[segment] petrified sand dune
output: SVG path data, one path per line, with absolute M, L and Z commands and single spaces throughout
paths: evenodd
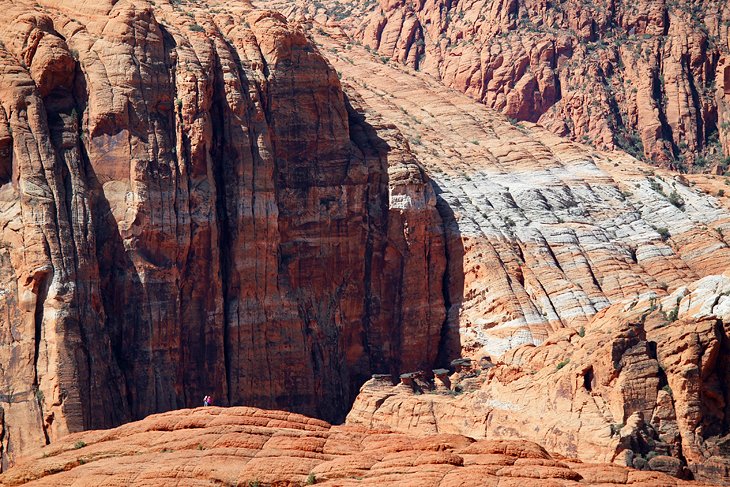
M 296 414 L 239 407 L 235 408 L 205 408 L 164 413 L 108 431 L 92 431 L 68 436 L 56 444 L 33 453 L 14 469 L 0 476 L 0 485 L 59 486 L 67 485 L 150 486 L 257 485 L 298 486 L 309 482 L 332 486 L 379 485 L 417 486 L 491 486 L 522 485 L 548 486 L 624 484 L 651 486 L 701 485 L 682 481 L 656 472 L 643 472 L 620 467 L 579 463 L 552 456 L 537 444 L 525 441 L 478 441 L 459 435 L 412 436 L 382 430 L 373 431 L 351 426 L 334 426 Z
M 536 124 L 511 124 L 496 113 L 451 90 L 444 89 L 432 77 L 380 61 L 333 28 L 326 36 L 312 28 L 315 38 L 343 76 L 345 91 L 363 98 L 366 110 L 397 126 L 409 140 L 411 149 L 425 167 L 438 192 L 438 205 L 445 227 L 449 267 L 449 324 L 459 331 L 461 349 L 479 359 L 479 354 L 497 356 L 523 343 L 540 344 L 551 332 L 567 326 L 577 329 L 603 308 L 653 290 L 661 295 L 706 276 L 723 272 L 730 264 L 730 250 L 724 238 L 730 215 L 727 198 L 716 196 L 726 179 L 712 176 L 681 177 L 649 166 L 621 152 L 601 152 L 556 136 Z
M 512 123 L 453 91 L 440 89 L 438 81 L 373 57 L 337 29 L 313 26 L 314 37 L 342 74 L 347 92 L 356 92 L 372 111 L 402 129 L 437 188 L 446 233 L 448 270 L 447 296 L 451 349 L 477 360 L 489 355 L 505 364 L 460 385 L 465 390 L 477 390 L 462 396 L 417 394 L 403 386 L 384 387 L 381 379 L 364 386 L 347 422 L 421 433 L 449 432 L 495 438 L 519 436 L 537 442 L 564 455 L 611 462 L 678 471 L 686 465 L 699 478 L 728 480 L 724 446 L 727 430 L 726 328 L 727 318 L 712 306 L 723 301 L 730 254 L 725 238 L 730 215 L 724 194 L 725 178 L 710 176 L 681 177 L 645 165 L 622 153 L 597 151 L 559 138 L 540 126 Z M 683 308 L 704 301 L 711 307 L 700 314 Z

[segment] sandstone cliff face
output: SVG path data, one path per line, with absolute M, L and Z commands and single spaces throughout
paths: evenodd
M 730 100 L 728 93 L 730 53 L 730 8 L 725 1 L 602 1 L 572 0 L 557 2 L 525 0 L 484 1 L 418 0 L 386 0 L 355 3 L 332 0 L 315 5 L 302 3 L 298 9 L 323 20 L 342 23 L 349 33 L 383 58 L 423 71 L 514 119 L 539 123 L 557 134 L 610 149 L 621 148 L 664 165 L 705 170 L 716 164 L 724 172 L 730 162 Z
M 344 97 L 335 72 L 299 30 L 289 27 L 281 15 L 255 10 L 244 2 L 226 2 L 207 8 L 130 0 L 93 2 L 1 1 L 0 108 L 0 263 L 0 391 L 2 455 L 5 466 L 26 448 L 45 444 L 73 431 L 111 426 L 156 412 L 198 404 L 204 394 L 212 394 L 217 405 L 247 404 L 289 409 L 332 420 L 342 419 L 359 385 L 370 373 L 431 366 L 436 359 L 444 316 L 443 294 L 444 244 L 434 191 L 398 131 L 363 116 Z
M 588 485 L 701 486 L 698 482 L 679 481 L 665 474 L 639 471 L 609 465 L 585 464 L 551 455 L 538 445 L 527 441 L 477 441 L 464 436 L 447 434 L 416 436 L 349 426 L 332 426 L 322 421 L 280 411 L 268 411 L 240 408 L 212 408 L 176 411 L 158 415 L 108 431 L 92 431 L 74 435 L 30 455 L 17 467 L 0 476 L 0 485 L 59 486 L 93 486 L 101 484 L 114 486 L 193 485 L 246 485 L 297 486 L 309 484 L 336 486 L 375 485 L 429 487 L 528 485 L 541 486 Z
M 208 392 L 220 404 L 284 408 L 335 421 L 342 419 L 358 388 L 371 374 L 425 370 L 456 357 L 502 357 L 503 365 L 479 377 L 453 377 L 470 394 L 415 397 L 403 389 L 363 390 L 349 421 L 423 432 L 435 426 L 472 436 L 528 436 L 567 456 L 647 467 L 673 474 L 726 478 L 726 319 L 677 309 L 676 326 L 658 325 L 652 298 L 670 315 L 680 294 L 700 289 L 730 266 L 730 204 L 722 191 L 730 181 L 718 176 L 677 177 L 619 152 L 602 152 L 560 137 L 544 126 L 511 121 L 431 76 L 383 59 L 357 44 L 340 27 L 308 21 L 288 26 L 283 16 L 236 2 L 211 2 L 209 6 L 128 0 L 88 5 L 66 0 L 35 3 L 0 1 L 5 10 L 0 51 L 0 297 L 0 372 L 3 462 L 12 464 L 25 450 L 82 429 L 106 427 L 165 410 L 194 405 Z M 726 285 L 686 301 L 719 302 Z M 571 468 L 553 465 L 560 479 L 577 479 Z M 541 121 L 560 101 L 549 102 L 540 101 Z M 685 150 L 668 138 L 673 159 Z M 651 119 L 637 119 L 638 128 L 652 128 Z M 659 19 L 631 20 L 646 27 Z

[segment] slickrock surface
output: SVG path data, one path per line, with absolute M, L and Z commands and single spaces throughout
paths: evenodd
M 405 0 L 296 2 L 297 9 L 289 2 L 265 0 L 295 16 L 304 12 L 323 21 L 342 24 L 353 36 L 385 60 L 391 60 L 429 74 L 510 117 L 542 124 L 554 133 L 607 148 L 622 147 L 634 153 L 677 167 L 720 165 L 726 171 L 730 147 L 730 5 L 725 0 L 627 1 L 599 0 L 567 0 L 555 2 L 527 0 Z
M 348 424 L 360 424 L 373 429 L 385 427 L 406 432 L 464 434 L 478 438 L 522 438 L 540 443 L 553 452 L 590 461 L 610 462 L 681 475 L 686 464 L 694 477 L 730 483 L 730 460 L 727 455 L 730 361 L 730 276 L 709 276 L 688 287 L 681 287 L 663 299 L 652 292 L 603 310 L 577 332 L 568 329 L 554 334 L 541 346 L 523 346 L 506 353 L 499 363 L 451 374 L 451 390 L 418 389 L 374 379 L 365 384 L 348 418 Z
M 0 404 L 0 445 L 4 468 L 26 448 L 41 446 L 73 431 L 112 426 L 156 412 L 201 404 L 203 394 L 212 394 L 215 404 L 243 404 L 292 410 L 341 421 L 360 385 L 374 372 L 431 367 L 437 356 L 444 313 L 442 284 L 445 265 L 443 232 L 433 189 L 399 133 L 376 118 L 357 114 L 355 99 L 345 100 L 336 74 L 301 31 L 289 26 L 280 14 L 256 10 L 239 0 L 197 6 L 165 1 L 0 0 L 0 47 Z
M 0 476 L 0 485 L 59 486 L 144 486 L 172 485 L 177 486 L 228 485 L 297 486 L 313 481 L 318 485 L 343 486 L 357 485 L 440 486 L 549 486 L 625 484 L 651 486 L 700 486 L 695 482 L 684 482 L 657 472 L 643 472 L 615 466 L 578 463 L 550 455 L 539 445 L 525 441 L 476 441 L 465 436 L 448 434 L 414 436 L 384 431 L 369 431 L 360 427 L 336 426 L 295 414 L 238 407 L 183 410 L 156 415 L 109 431 L 93 431 L 72 435 L 27 457 L 21 464 Z

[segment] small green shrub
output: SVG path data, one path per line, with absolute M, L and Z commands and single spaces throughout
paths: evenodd
M 306 480 L 306 485 L 312 485 L 316 484 L 317 480 L 315 475 L 314 474 L 310 472 Z
M 556 366 L 556 370 L 559 370 L 565 367 L 570 361 L 570 359 L 566 359 L 566 360 L 559 362 Z
M 655 457 L 659 455 L 657 451 L 652 450 L 646 454 L 646 460 L 648 461 Z
M 679 307 L 677 304 L 670 312 L 667 316 L 667 320 L 671 323 L 677 320 L 678 318 Z
M 578 335 L 582 338 L 583 337 L 585 337 L 585 327 L 583 326 L 582 325 L 578 331 Z
M 638 159 L 644 159 L 644 149 L 643 142 L 638 132 L 627 132 L 626 129 L 622 129 L 615 137 L 615 144 L 621 149 Z
M 684 200 L 681 197 L 677 192 L 676 190 L 673 190 L 668 197 L 670 203 L 676 207 L 680 209 L 683 209 L 685 204 Z
M 671 235 L 668 229 L 664 227 L 660 227 L 655 229 L 656 231 L 660 236 L 663 241 L 667 241 L 671 236 Z
M 74 449 L 78 449 L 82 448 L 86 446 L 86 444 L 84 441 L 80 440 L 81 441 L 77 441 L 74 445 Z
M 656 181 L 656 180 L 652 178 L 648 178 L 649 184 L 651 189 L 656 192 L 664 196 L 666 196 L 666 195 L 661 184 Z
M 191 31 L 196 32 L 204 32 L 205 29 L 203 27 L 196 23 L 193 24 L 189 26 L 189 28 Z

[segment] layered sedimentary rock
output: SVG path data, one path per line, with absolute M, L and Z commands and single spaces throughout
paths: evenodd
M 194 405 L 207 393 L 219 404 L 283 408 L 334 421 L 342 419 L 359 386 L 375 372 L 378 384 L 364 389 L 349 420 L 423 433 L 441 427 L 467 436 L 528 437 L 567 457 L 627 464 L 680 476 L 726 479 L 725 315 L 682 310 L 677 301 L 719 303 L 727 285 L 718 276 L 730 266 L 730 206 L 723 190 L 730 181 L 719 176 L 680 177 L 618 152 L 602 152 L 560 137 L 544 126 L 510 120 L 432 76 L 386 60 L 357 44 L 340 28 L 308 21 L 289 26 L 283 16 L 235 0 L 202 5 L 134 0 L 82 4 L 68 0 L 34 3 L 5 0 L 0 49 L 0 306 L 0 372 L 3 462 L 8 465 L 34 445 L 92 441 L 63 435 L 83 429 L 107 427 L 156 412 Z M 413 388 L 428 388 L 429 371 L 456 358 L 473 358 L 486 366 L 478 376 L 459 361 L 456 376 L 437 368 L 435 394 L 413 395 Z M 720 60 L 703 71 L 725 98 L 730 82 L 717 83 Z M 92 474 L 71 451 L 71 463 L 39 465 Z M 578 480 L 575 468 L 552 465 L 561 479 Z M 454 462 L 437 460 L 439 478 L 450 475 Z M 169 468 L 184 472 L 191 458 L 181 455 Z M 406 458 L 420 483 L 424 463 Z M 673 159 L 682 153 L 677 139 L 666 139 Z M 384 381 L 405 371 L 404 384 L 395 388 Z M 540 105 L 544 117 L 561 102 L 557 99 Z M 94 466 L 110 476 L 118 461 Z M 257 445 L 252 455 L 288 457 L 277 450 L 262 454 Z M 652 119 L 637 118 L 637 127 L 651 129 Z M 347 450 L 359 462 L 368 448 Z M 364 446 L 374 435 L 364 433 L 353 442 Z M 300 420 L 329 432 L 329 424 Z M 260 470 L 235 473 L 236 482 Z M 140 473 L 137 462 L 121 475 Z
M 578 0 L 555 2 L 524 0 L 487 1 L 483 0 L 385 0 L 355 3 L 332 0 L 324 2 L 299 2 L 299 8 L 289 8 L 292 14 L 304 12 L 323 21 L 340 23 L 355 38 L 388 61 L 401 63 L 439 78 L 446 85 L 459 90 L 514 119 L 539 123 L 557 134 L 610 149 L 618 147 L 673 167 L 706 169 L 715 164 L 726 170 L 730 160 L 730 100 L 727 89 L 730 58 L 730 9 L 725 1 L 674 1 L 641 0 L 637 2 Z M 265 0 L 264 4 L 283 4 L 274 0 Z
M 607 465 L 581 463 L 551 455 L 537 444 L 525 441 L 476 441 L 465 436 L 448 434 L 414 436 L 384 431 L 370 431 L 360 427 L 336 426 L 295 414 L 246 408 L 209 408 L 164 413 L 108 431 L 92 431 L 73 435 L 26 458 L 21 464 L 0 476 L 0 485 L 60 486 L 131 485 L 258 485 L 297 486 L 307 484 L 338 486 L 365 485 L 427 486 L 568 485 L 590 485 L 701 486 L 699 482 L 683 482 L 658 472 L 645 472 Z
M 727 480 L 723 437 L 727 434 L 725 379 L 720 345 L 698 345 L 690 358 L 683 347 L 672 349 L 678 337 L 651 335 L 649 329 L 629 327 L 651 308 L 651 297 L 668 317 L 653 309 L 666 322 L 674 315 L 677 293 L 705 286 L 728 268 L 730 253 L 726 240 L 730 211 L 724 193 L 728 179 L 717 176 L 682 176 L 655 169 L 623 153 L 598 151 L 565 140 L 536 125 L 512 123 L 454 91 L 442 89 L 436 79 L 379 61 L 336 29 L 314 24 L 311 32 L 341 73 L 346 91 L 357 93 L 372 111 L 399 127 L 410 140 L 411 147 L 429 172 L 439 195 L 438 207 L 446 225 L 448 322 L 443 358 L 469 357 L 487 363 L 486 357 L 508 364 L 475 377 L 454 378 L 450 394 L 416 394 L 405 384 L 394 387 L 381 377 L 362 391 L 347 421 L 424 433 L 451 432 L 492 438 L 522 436 L 567 456 L 659 469 L 677 474 Z M 706 317 L 687 316 L 674 322 L 678 333 L 706 343 L 726 343 L 710 312 Z M 678 378 L 699 362 L 715 364 L 691 381 Z M 588 347 L 594 328 L 604 328 L 600 343 Z M 432 371 L 405 376 L 404 380 L 416 385 Z M 601 386 L 584 377 L 595 360 L 594 374 Z M 707 300 L 720 299 L 723 289 L 707 291 Z M 637 310 L 624 316 L 616 311 L 633 305 Z M 481 391 L 467 393 L 480 387 L 485 377 L 493 377 Z M 437 392 L 447 384 L 441 379 L 432 389 Z M 703 425 L 698 416 L 706 416 L 714 426 Z M 687 410 L 704 411 L 686 420 Z M 694 391 L 684 396 L 676 391 L 685 387 Z M 580 343 L 582 356 L 570 358 Z M 672 388 L 675 399 L 670 401 L 665 387 Z M 664 361 L 679 361 L 677 368 Z
M 730 249 L 725 240 L 730 218 L 730 206 L 724 192 L 726 177 L 697 175 L 689 178 L 657 169 L 620 152 L 602 152 L 569 141 L 531 123 L 513 124 L 493 111 L 452 90 L 446 90 L 432 77 L 393 65 L 385 65 L 334 29 L 320 34 L 315 24 L 311 31 L 343 77 L 346 91 L 362 97 L 369 110 L 397 126 L 409 139 L 411 148 L 429 173 L 438 194 L 438 208 L 444 221 L 448 259 L 447 288 L 450 360 L 462 354 L 473 357 L 498 356 L 519 345 L 541 343 L 553 332 L 569 326 L 576 331 L 598 312 L 614 303 L 652 291 L 663 295 L 706 276 L 722 273 L 730 264 Z
M 357 388 L 370 373 L 431 366 L 437 357 L 444 314 L 443 295 L 444 243 L 434 192 L 398 131 L 360 113 L 344 98 L 337 75 L 301 31 L 289 26 L 281 15 L 252 9 L 246 2 L 224 2 L 204 8 L 163 1 L 12 1 L 1 1 L 0 70 L 0 229 L 0 396 L 3 463 L 7 466 L 22 450 L 54 441 L 68 432 L 111 426 L 156 412 L 198 404 L 206 392 L 219 404 L 286 408 L 335 421 L 343 418 Z
M 730 343 L 728 324 L 730 320 L 730 277 L 712 275 L 662 298 L 652 293 L 614 305 L 600 312 L 584 328 L 556 333 L 540 346 L 524 346 L 506 353 L 497 364 L 477 365 L 450 375 L 451 390 L 409 388 L 374 379 L 365 384 L 348 418 L 348 423 L 375 428 L 385 427 L 405 432 L 467 434 L 479 438 L 522 438 L 537 442 L 561 454 L 590 461 L 612 462 L 675 475 L 730 483 L 730 465 L 727 455 L 728 427 Z

